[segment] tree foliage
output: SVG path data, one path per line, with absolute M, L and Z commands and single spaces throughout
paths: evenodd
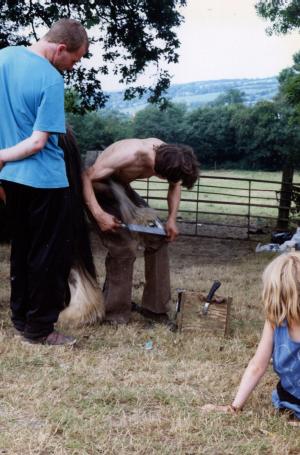
M 260 16 L 271 21 L 272 25 L 266 29 L 269 34 L 275 33 L 279 34 L 283 33 L 284 34 L 288 32 L 300 28 L 300 4 L 299 0 L 261 0 L 256 3 L 255 7 L 257 11 Z
M 88 113 L 82 117 L 77 115 L 69 114 L 69 120 L 75 131 L 83 154 L 89 150 L 100 150 L 118 140 L 125 138 L 135 137 L 139 138 L 156 137 L 171 143 L 185 143 L 193 147 L 202 167 L 235 168 L 265 170 L 279 170 L 287 162 L 300 169 L 300 125 L 294 115 L 294 110 L 281 100 L 275 101 L 262 101 L 250 107 L 242 104 L 215 106 L 209 106 L 188 111 L 183 104 L 172 104 L 163 111 L 154 106 L 150 106 L 140 111 L 133 117 L 126 116 L 117 112 L 104 110 L 100 112 Z
M 245 93 L 237 89 L 230 89 L 225 92 L 225 93 L 218 96 L 215 101 L 212 102 L 211 105 L 219 106 L 222 105 L 228 105 L 241 104 L 244 102 L 245 98 Z
M 293 55 L 293 62 L 294 62 L 293 66 L 282 70 L 278 78 L 280 85 L 280 91 L 282 95 L 284 95 L 289 104 L 295 106 L 300 115 L 300 51 Z
M 84 154 L 88 151 L 93 150 L 102 150 L 112 143 L 125 138 L 133 137 L 132 128 L 132 121 L 124 115 L 114 111 L 107 111 L 105 110 L 100 113 L 96 112 L 88 112 L 83 115 L 68 113 L 68 122 L 74 130 L 82 154 Z
M 149 100 L 153 102 L 159 101 L 163 104 L 167 100 L 161 95 L 169 87 L 170 79 L 170 74 L 160 66 L 165 62 L 169 64 L 178 61 L 177 49 L 180 44 L 173 29 L 179 26 L 183 19 L 177 8 L 186 4 L 186 0 L 110 0 L 76 1 L 64 0 L 60 1 L 40 0 L 0 0 L 0 49 L 9 45 L 27 45 L 38 39 L 44 34 L 47 27 L 60 18 L 69 17 L 80 20 L 87 29 L 93 46 L 91 51 L 98 64 L 88 69 L 80 65 L 71 76 L 66 76 L 67 84 L 71 85 L 80 95 L 80 109 L 91 109 L 102 107 L 105 103 L 106 97 L 101 88 L 101 74 L 109 74 L 109 65 L 113 63 L 112 76 L 129 86 L 125 92 L 125 98 L 129 99 L 146 91 L 147 87 L 136 84 L 138 77 L 150 63 L 156 65 L 157 71 L 157 79 L 149 89 Z
M 166 142 L 172 143 L 185 142 L 186 122 L 185 116 L 186 114 L 186 109 L 185 105 L 179 104 L 170 104 L 165 110 L 161 110 L 154 106 L 150 106 L 138 112 L 133 121 L 133 132 L 135 137 L 143 138 L 148 137 L 157 137 Z

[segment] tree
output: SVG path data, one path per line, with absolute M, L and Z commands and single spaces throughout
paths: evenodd
M 186 125 L 186 142 L 193 147 L 201 164 L 209 166 L 213 166 L 217 163 L 220 165 L 227 161 L 237 161 L 238 158 L 235 154 L 235 132 L 231 125 L 231 119 L 236 106 L 217 106 L 215 107 L 208 107 L 195 109 L 187 116 Z
M 236 111 L 232 124 L 234 125 L 236 133 L 236 143 L 239 155 L 243 158 L 247 167 L 255 169 L 275 170 L 279 169 L 288 162 L 291 165 L 299 167 L 300 162 L 299 158 L 298 147 L 300 139 L 300 126 L 293 121 L 293 110 L 285 104 L 277 102 L 263 101 L 253 106 Z
M 281 94 L 285 96 L 289 104 L 295 106 L 300 115 L 300 52 L 297 52 L 293 57 L 294 64 L 292 67 L 282 70 L 280 74 L 278 79 L 280 84 L 280 88 Z
M 84 154 L 88 151 L 96 150 L 100 151 L 109 145 L 121 139 L 129 138 L 133 136 L 132 129 L 132 120 L 128 117 L 118 112 L 104 110 L 100 112 L 88 112 L 83 115 L 69 113 L 67 116 L 68 122 L 72 127 L 75 132 L 77 140 L 81 153 Z
M 102 107 L 107 99 L 101 88 L 101 82 L 97 76 L 109 73 L 109 63 L 113 63 L 112 73 L 120 82 L 129 85 L 125 92 L 125 99 L 129 99 L 137 95 L 141 95 L 147 91 L 147 87 L 135 84 L 139 76 L 150 63 L 156 65 L 157 71 L 157 80 L 149 89 L 149 101 L 165 104 L 167 100 L 161 95 L 170 85 L 170 75 L 167 70 L 160 68 L 163 62 L 169 63 L 178 62 L 178 55 L 176 51 L 180 44 L 173 29 L 179 26 L 183 19 L 177 7 L 186 6 L 186 0 L 166 0 L 162 2 L 158 0 L 98 0 L 90 1 L 84 0 L 80 2 L 72 0 L 53 1 L 47 0 L 0 0 L 0 49 L 9 45 L 27 45 L 41 37 L 45 32 L 45 27 L 50 27 L 53 22 L 64 17 L 71 17 L 79 20 L 89 31 L 91 41 L 93 45 L 91 51 L 98 60 L 98 64 L 89 69 L 81 66 L 74 70 L 72 76 L 66 76 L 67 85 L 73 87 L 80 95 L 80 110 Z M 99 63 L 102 55 L 103 64 Z
M 260 0 L 256 5 L 256 9 L 259 15 L 266 19 L 270 20 L 273 25 L 266 30 L 270 34 L 275 33 L 280 34 L 284 34 L 290 31 L 300 28 L 300 4 L 299 0 Z M 288 86 L 285 85 L 286 94 L 290 97 L 290 101 L 297 104 L 299 99 L 299 85 L 300 79 L 298 75 L 291 78 L 291 72 L 286 72 L 282 77 L 282 81 L 284 77 Z M 282 192 L 286 192 L 286 182 L 289 182 L 290 188 L 287 193 L 291 194 L 291 188 L 293 176 L 293 164 L 287 161 L 283 168 L 282 179 Z M 281 222 L 279 212 L 278 227 L 287 227 L 288 222 Z M 289 199 L 288 206 L 290 206 L 290 201 Z
M 243 103 L 245 99 L 245 93 L 237 89 L 230 89 L 225 92 L 225 93 L 218 96 L 215 101 L 212 102 L 211 105 L 218 106 L 224 105 L 243 104 Z
M 170 103 L 168 107 L 163 111 L 154 106 L 149 106 L 137 113 L 134 118 L 133 123 L 133 130 L 134 136 L 139 138 L 156 137 L 166 142 L 172 143 L 185 142 L 185 138 L 186 124 L 185 125 L 186 107 L 182 104 L 176 104 Z
M 272 25 L 266 29 L 269 34 L 275 33 L 278 34 L 284 34 L 288 32 L 300 28 L 300 4 L 299 0 L 260 0 L 255 6 L 258 14 L 262 17 L 271 21 Z

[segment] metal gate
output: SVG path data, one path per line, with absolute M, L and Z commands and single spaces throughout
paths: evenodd
M 254 234 L 268 232 L 277 226 L 279 208 L 288 208 L 290 213 L 289 222 L 296 225 L 298 222 L 296 202 L 292 202 L 291 207 L 279 207 L 281 185 L 281 181 L 255 179 L 207 175 L 203 174 L 199 179 L 192 190 L 182 190 L 181 204 L 177 219 L 181 226 L 180 230 L 182 234 L 194 236 L 206 236 L 216 238 L 231 238 L 248 239 Z M 137 180 L 133 185 L 140 195 L 146 199 L 150 206 L 161 212 L 162 220 L 167 217 L 167 200 L 168 182 L 153 178 L 146 180 Z M 300 192 L 300 186 L 293 185 L 296 194 Z

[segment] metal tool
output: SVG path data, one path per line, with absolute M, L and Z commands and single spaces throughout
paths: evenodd
M 208 312 L 208 309 L 211 303 L 213 297 L 217 289 L 221 286 L 221 282 L 217 280 L 215 280 L 206 298 L 206 300 L 204 306 L 202 310 L 202 315 L 206 316 Z
M 163 226 L 160 222 L 156 220 L 155 222 L 150 222 L 152 223 L 148 225 L 132 224 L 128 224 L 122 223 L 121 225 L 122 227 L 127 229 L 132 232 L 147 234 L 152 234 L 161 236 L 165 236 L 167 235 Z
M 176 290 L 177 294 L 176 311 L 175 309 L 176 313 L 176 316 L 181 310 L 181 308 L 182 296 L 185 290 L 186 289 L 181 288 L 177 288 Z

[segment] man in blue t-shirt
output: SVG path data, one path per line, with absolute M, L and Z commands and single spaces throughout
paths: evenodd
M 71 70 L 88 50 L 88 39 L 85 29 L 78 21 L 71 19 L 62 19 L 54 24 L 43 38 L 29 47 L 17 46 L 7 47 L 0 51 L 0 91 L 1 95 L 0 112 L 0 180 L 5 191 L 7 209 L 11 238 L 11 301 L 12 321 L 17 332 L 28 342 L 56 345 L 74 344 L 76 340 L 54 330 L 54 325 L 64 304 L 67 280 L 71 263 L 71 221 L 69 187 L 63 153 L 58 144 L 58 135 L 65 132 L 64 95 L 64 83 L 61 71 Z

